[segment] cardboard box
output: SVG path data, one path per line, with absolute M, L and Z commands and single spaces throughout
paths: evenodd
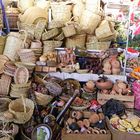
M 61 138 L 63 140 L 111 140 L 111 134 L 108 130 L 107 133 L 108 134 L 67 134 L 65 130 L 63 128 Z
M 117 95 L 105 94 L 98 93 L 97 95 L 97 99 L 100 104 L 102 105 L 106 103 L 106 101 L 107 101 L 112 98 L 123 102 L 127 109 L 128 108 L 134 108 L 134 96 L 121 95 Z
M 107 119 L 107 125 L 110 131 L 112 136 L 112 140 L 140 140 L 140 134 L 131 134 L 126 132 L 122 132 L 113 128 L 109 122 L 109 120 L 107 117 L 106 121 Z

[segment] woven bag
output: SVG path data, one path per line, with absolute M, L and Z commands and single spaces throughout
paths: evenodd
M 13 122 L 20 124 L 24 124 L 31 119 L 32 115 L 33 115 L 34 107 L 34 102 L 31 100 L 27 98 L 23 98 L 21 99 L 17 99 L 10 102 L 9 107 L 9 111 L 12 115 L 13 113 Z
M 46 54 L 47 53 L 55 50 L 55 48 L 61 47 L 61 46 L 63 42 L 61 41 L 56 41 L 50 40 L 52 41 L 44 41 L 43 44 L 44 44 L 43 47 L 43 54 Z
M 64 39 L 64 33 L 62 31 L 59 35 L 54 38 L 55 40 L 60 41 Z
M 0 36 L 0 54 L 4 54 L 3 53 L 6 41 L 6 36 Z
M 51 2 L 52 15 L 54 20 L 57 21 L 62 21 L 64 23 L 68 22 L 70 20 L 72 13 L 71 14 L 72 9 L 72 5 L 67 5 L 67 2 L 53 2 L 52 4 Z
M 23 12 L 27 9 L 33 6 L 34 4 L 34 0 L 18 0 L 18 8 L 19 8 L 21 12 Z
M 86 43 L 86 48 L 89 50 L 100 50 L 104 51 L 108 49 L 110 47 L 110 43 L 112 42 L 98 42 L 94 43 L 90 42 L 92 43 Z
M 57 28 L 53 28 L 55 29 L 52 29 L 43 33 L 42 35 L 42 39 L 43 41 L 54 38 L 56 36 L 59 34 L 59 30 Z
M 17 53 L 21 48 L 24 48 L 24 44 L 26 43 L 27 37 L 28 36 L 26 31 L 24 30 L 22 30 L 18 33 L 14 32 L 9 33 L 7 38 L 6 41 L 4 52 L 3 54 L 7 56 L 7 57 L 13 61 L 17 61 L 19 58 L 19 57 Z M 21 33 L 23 32 L 25 36 L 24 35 L 24 40 L 21 39 L 22 34 Z
M 108 37 L 114 34 L 114 30 L 110 22 L 106 20 L 103 20 L 97 29 L 96 29 L 95 33 L 97 38 L 100 39 Z
M 59 28 L 63 27 L 64 25 L 62 21 L 58 21 L 52 20 L 52 21 L 48 23 L 48 29 Z
M 66 39 L 66 44 L 65 44 L 67 48 L 74 48 L 85 49 L 86 38 L 86 34 L 82 34 L 80 35 L 76 35 L 72 37 Z
M 94 43 L 98 42 L 98 38 L 97 40 L 96 36 L 92 35 L 87 35 L 87 43 Z
M 100 0 L 86 0 L 85 7 L 85 9 L 90 11 L 93 12 L 99 12 L 100 10 Z
M 101 20 L 101 16 L 100 15 L 87 10 L 84 10 L 84 11 L 81 17 L 80 21 L 80 25 L 82 29 L 83 30 L 87 33 L 89 34 L 93 34 L 98 25 L 100 24 Z

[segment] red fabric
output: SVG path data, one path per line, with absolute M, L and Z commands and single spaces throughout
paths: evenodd
M 139 35 L 140 33 L 140 24 L 136 29 L 134 33 L 134 35 Z
M 132 21 L 134 21 L 134 13 L 132 11 L 130 19 Z
M 139 0 L 138 5 L 139 7 L 140 5 L 140 0 Z

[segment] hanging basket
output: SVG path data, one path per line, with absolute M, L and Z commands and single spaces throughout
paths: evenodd
M 64 33 L 62 31 L 59 35 L 54 38 L 55 40 L 60 41 L 64 39 Z
M 66 47 L 68 48 L 72 48 L 85 49 L 86 38 L 86 34 L 82 34 L 80 35 L 76 35 L 72 37 L 66 39 Z
M 52 21 L 48 23 L 48 29 L 59 28 L 63 27 L 64 25 L 62 21 L 58 21 L 52 20 Z

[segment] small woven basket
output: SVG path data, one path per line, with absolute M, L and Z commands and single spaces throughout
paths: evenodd
M 94 43 L 86 43 L 86 48 L 89 50 L 103 50 L 103 51 L 107 50 L 110 46 L 110 43 L 112 42 L 98 42 Z
M 59 34 L 59 30 L 57 28 L 53 28 L 55 29 L 52 29 L 48 31 L 43 33 L 42 36 L 42 40 L 44 41 L 52 38 L 58 35 Z
M 6 36 L 0 36 L 0 54 L 3 54 L 4 49 L 6 40 Z
M 62 31 L 59 35 L 54 38 L 55 40 L 60 41 L 64 39 L 64 33 Z
M 72 37 L 66 39 L 66 47 L 69 48 L 74 48 L 85 49 L 86 38 L 86 34 L 82 34 L 80 35 L 76 35 Z
M 44 42 L 43 50 L 43 54 L 47 53 L 49 51 L 54 51 L 56 47 L 57 48 L 61 46 L 63 42 L 61 41 L 55 41 L 51 40 L 53 41 L 44 41 L 43 44 Z
M 56 21 L 52 20 L 52 21 L 48 23 L 48 29 L 60 28 L 64 26 L 64 24 L 60 21 Z

